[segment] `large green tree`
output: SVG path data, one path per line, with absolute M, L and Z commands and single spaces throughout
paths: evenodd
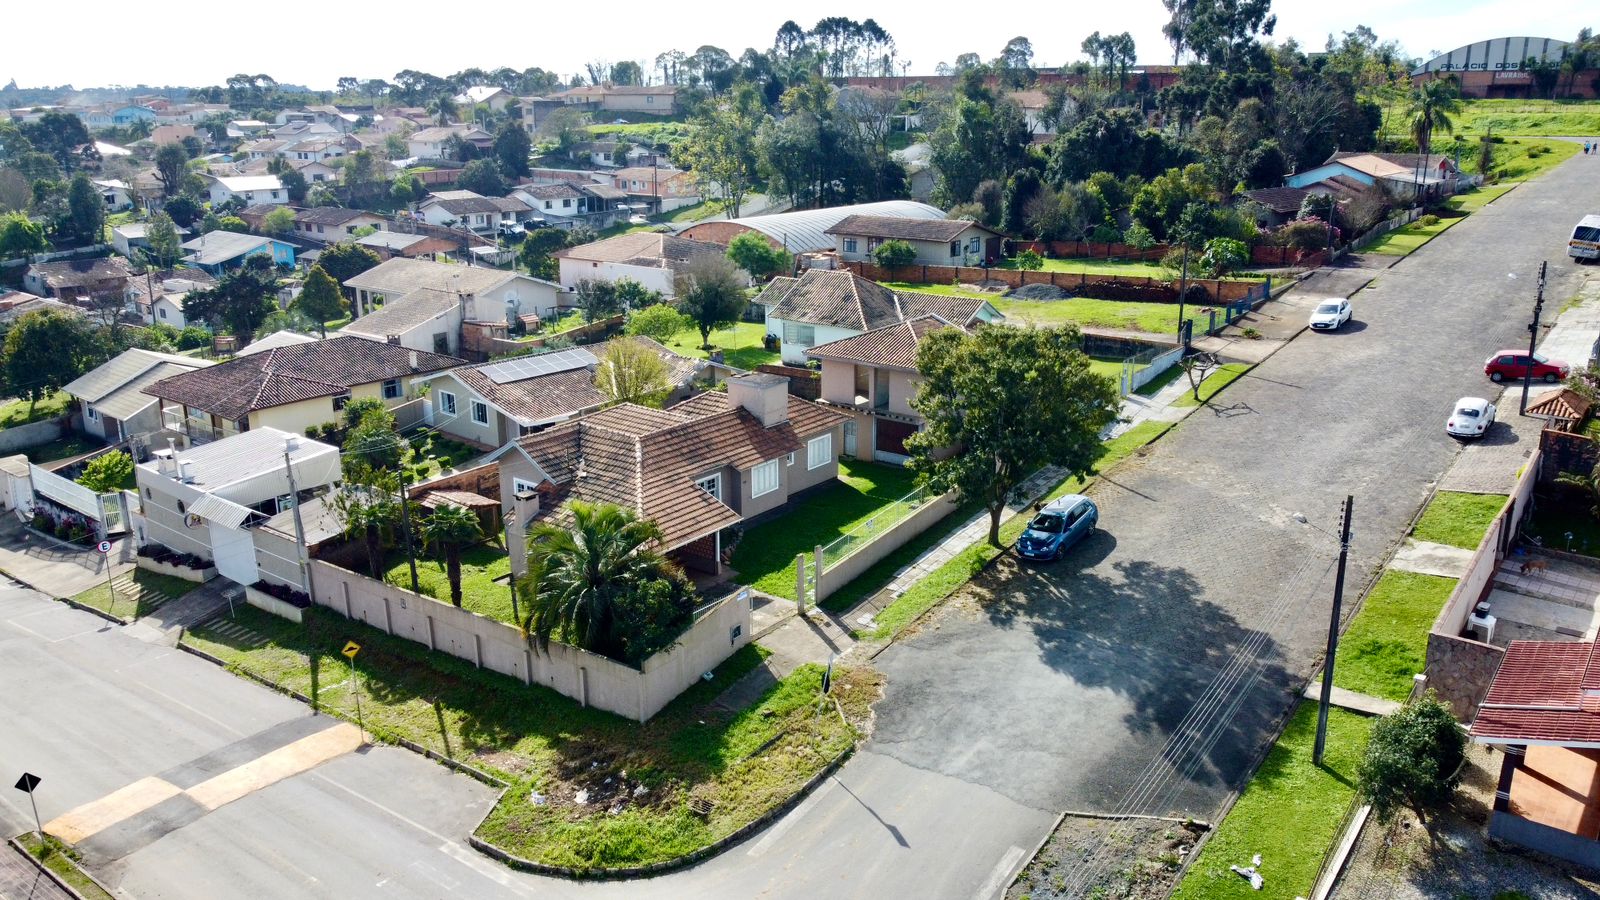
M 169 198 L 176 197 L 181 192 L 182 184 L 190 157 L 184 147 L 175 141 L 159 145 L 154 156 L 156 176 L 162 187 L 163 196 Z
M 774 246 L 765 235 L 754 231 L 748 231 L 735 236 L 728 244 L 727 257 L 738 267 L 760 280 L 789 270 L 792 263 L 791 256 L 780 248 Z
M 1080 348 L 1082 335 L 1072 326 L 1045 329 L 991 326 L 969 333 L 953 328 L 934 332 L 922 341 L 916 361 L 925 378 L 911 404 L 926 420 L 926 426 L 906 442 L 919 483 L 938 493 L 954 490 L 960 499 L 979 501 L 990 514 L 989 541 L 998 547 L 1000 518 L 1014 489 L 1041 467 L 1053 464 L 1073 477 L 1090 473 L 1100 453 L 1100 432 L 1116 418 L 1119 397 L 1116 385 L 1108 378 L 1094 373 Z
M 227 274 L 213 288 L 189 294 L 185 302 L 186 317 L 206 321 L 233 334 L 241 347 L 248 343 L 263 321 L 276 309 L 277 273 L 273 260 L 267 255 L 255 255 L 247 258 L 239 268 Z
M 1418 152 L 1425 155 L 1431 152 L 1432 135 L 1437 131 L 1454 134 L 1454 116 L 1460 113 L 1462 107 L 1456 80 L 1449 78 L 1429 80 L 1414 88 L 1409 96 L 1407 116 L 1410 133 L 1416 143 Z
M 529 159 L 532 147 L 532 140 L 519 121 L 508 120 L 499 128 L 494 141 L 494 153 L 502 168 L 507 175 L 515 178 L 528 176 L 530 169 Z
M 79 241 L 88 244 L 102 243 L 105 239 L 105 228 L 106 216 L 104 200 L 98 189 L 86 174 L 80 172 L 73 177 L 68 190 L 68 200 L 72 230 Z
M 711 186 L 719 197 L 725 200 L 731 217 L 739 217 L 743 200 L 758 176 L 757 136 L 764 117 L 760 96 L 752 85 L 742 83 L 721 103 L 709 106 L 696 122 L 697 128 L 674 150 L 679 162 L 695 174 L 702 184 Z
M 1431 692 L 1374 724 L 1358 774 L 1358 786 L 1362 795 L 1372 806 L 1380 822 L 1389 823 L 1400 808 L 1409 808 L 1424 826 L 1429 828 L 1429 811 L 1446 803 L 1454 793 L 1462 779 L 1467 738 L 1447 706 L 1440 702 Z
M 518 258 L 534 277 L 550 280 L 557 278 L 559 274 L 558 264 L 551 254 L 568 246 L 568 233 L 558 228 L 544 227 L 527 233 L 524 237 Z
M 729 327 L 737 322 L 748 304 L 745 285 L 733 263 L 724 256 L 702 256 L 692 261 L 673 281 L 678 309 L 693 322 L 701 334 L 703 349 L 709 349 L 709 336 L 712 331 Z
M 333 507 L 346 535 L 353 540 L 361 540 L 370 572 L 375 579 L 382 580 L 384 576 L 384 544 L 402 518 L 397 493 L 400 487 L 394 474 L 363 468 L 347 473 L 345 487 L 333 495 Z
M 301 293 L 296 299 L 295 304 L 307 317 L 318 323 L 321 336 L 326 338 L 326 322 L 344 316 L 345 304 L 338 282 L 318 264 L 310 269 Z
M 687 624 L 693 611 L 693 591 L 683 574 L 655 549 L 663 536 L 655 523 L 619 506 L 572 501 L 568 505 L 572 518 L 570 525 L 538 523 L 529 534 L 529 571 L 520 588 L 528 601 L 527 631 L 546 649 L 552 637 L 632 665 L 639 665 L 651 654 L 670 645 Z
M 318 266 L 337 281 L 341 287 L 350 279 L 380 264 L 381 260 L 371 249 L 351 242 L 339 242 L 331 245 L 324 249 L 318 259 Z
M 46 251 L 49 246 L 43 226 L 30 220 L 25 214 L 18 212 L 0 216 L 0 259 L 10 259 Z
M 485 197 L 498 197 L 506 194 L 507 186 L 498 163 L 492 159 L 476 159 L 466 164 L 456 184 L 457 189 L 472 191 Z
M 152 216 L 146 231 L 146 236 L 148 245 L 147 252 L 150 259 L 158 268 L 166 269 L 175 265 L 182 252 L 181 240 L 174 221 L 164 212 L 156 212 Z
M 461 551 L 482 540 L 484 536 L 477 515 L 468 508 L 450 503 L 441 503 L 421 524 L 421 533 L 425 542 L 443 555 L 446 566 L 446 574 L 450 589 L 450 600 L 455 607 L 462 607 L 462 582 Z
M 89 323 L 83 317 L 52 310 L 24 314 L 11 328 L 5 338 L 5 369 L 10 391 L 35 403 L 59 389 L 103 361 L 107 356 L 104 346 Z

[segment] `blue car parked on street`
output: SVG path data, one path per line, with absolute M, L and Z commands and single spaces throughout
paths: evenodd
M 1098 521 L 1098 509 L 1090 499 L 1082 495 L 1067 495 L 1053 501 L 1039 510 L 1018 541 L 1017 553 L 1027 559 L 1045 561 L 1056 560 L 1076 543 L 1094 530 Z

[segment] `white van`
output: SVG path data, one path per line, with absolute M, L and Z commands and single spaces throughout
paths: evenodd
M 1577 224 L 1569 241 L 1568 255 L 1579 260 L 1591 260 L 1600 258 L 1600 215 L 1587 215 Z

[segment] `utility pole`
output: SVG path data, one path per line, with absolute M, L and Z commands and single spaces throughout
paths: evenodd
M 298 438 L 291 437 L 285 447 L 284 458 L 292 506 L 292 513 L 297 542 L 297 559 L 301 572 L 301 580 L 308 597 L 315 598 L 312 571 L 307 558 L 308 549 L 306 545 L 305 533 L 302 516 L 292 464 L 291 454 L 298 444 Z
M 1536 300 L 1532 321 L 1529 326 L 1530 337 L 1526 369 L 1524 375 L 1519 413 L 1525 417 L 1533 373 L 1535 350 L 1538 338 L 1546 276 L 1547 262 L 1541 260 L 1536 288 Z
M 400 501 L 404 534 L 408 559 L 409 571 L 413 593 L 420 594 L 418 572 L 416 564 L 416 553 L 414 549 L 411 520 L 409 515 L 408 480 L 405 473 L 405 469 L 402 465 L 400 480 Z
M 520 629 L 522 624 L 518 602 L 517 589 L 517 572 L 511 571 L 508 578 L 508 584 L 513 611 L 514 621 Z M 511 525 L 515 515 L 514 508 L 511 514 L 503 516 L 503 524 L 507 553 L 511 551 L 512 531 Z M 521 531 L 521 523 L 519 522 L 519 534 Z
M 1340 535 L 1340 548 L 1336 573 L 1326 655 L 1323 668 L 1323 675 L 1314 752 L 1314 763 L 1320 765 L 1323 758 L 1334 673 L 1334 667 L 1338 642 L 1343 589 L 1350 538 L 1350 526 L 1353 508 L 1353 496 L 1347 495 L 1343 508 L 1343 516 Z
M 1184 311 L 1187 285 L 1187 273 L 1189 258 L 1189 248 L 1186 234 L 1184 238 L 1179 295 L 1178 337 L 1185 356 L 1189 349 L 1189 337 L 1191 332 L 1185 329 Z

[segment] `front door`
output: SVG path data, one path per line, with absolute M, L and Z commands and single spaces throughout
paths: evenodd
M 912 424 L 877 418 L 876 423 L 875 455 L 881 460 L 885 455 L 902 458 L 910 456 L 904 443 L 906 439 L 917 432 L 917 427 Z
M 857 438 L 858 422 L 853 419 L 846 422 L 843 427 L 843 454 L 849 458 L 855 458 L 857 454 Z

